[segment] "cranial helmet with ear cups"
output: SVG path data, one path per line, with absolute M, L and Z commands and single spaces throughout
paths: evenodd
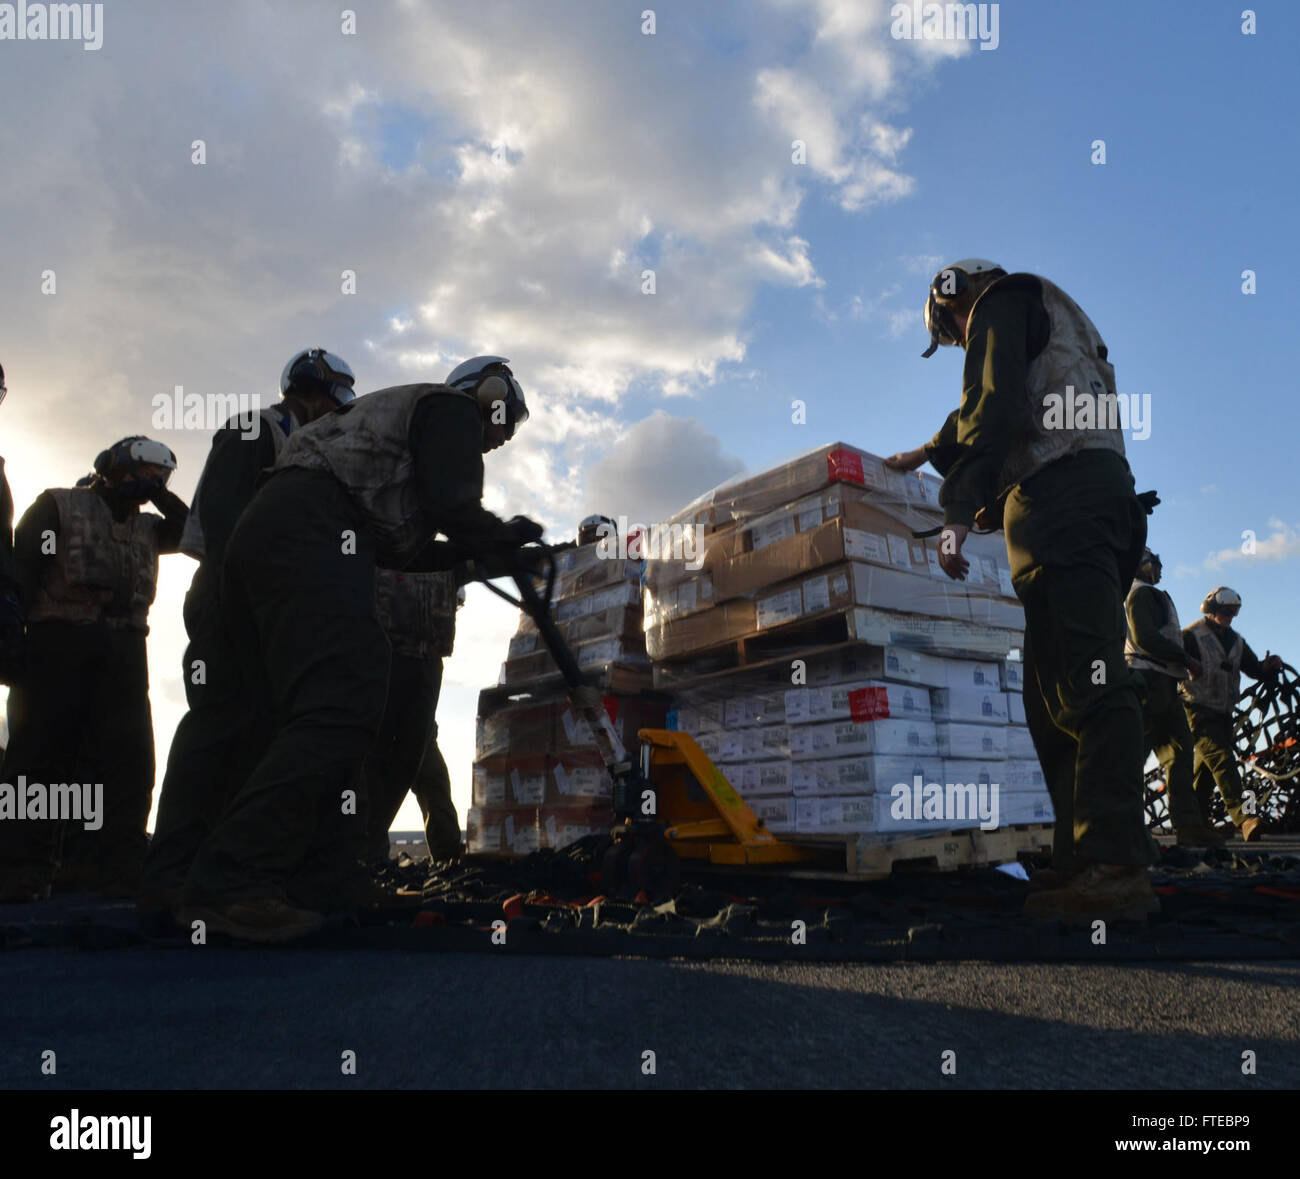
M 478 356 L 463 362 L 451 371 L 445 379 L 445 384 L 475 395 L 488 421 L 498 404 L 505 407 L 505 437 L 510 440 L 517 428 L 529 415 L 522 389 L 508 366 L 507 358 L 496 356 Z
M 941 346 L 954 346 L 959 342 L 946 305 L 960 298 L 969 288 L 971 278 L 976 276 L 1006 274 L 1005 269 L 996 263 L 985 259 L 962 259 L 943 268 L 933 277 L 923 313 L 924 324 L 931 337 L 930 347 L 921 355 L 927 359 Z
M 1237 592 L 1228 587 L 1218 587 L 1209 594 L 1204 600 L 1201 607 L 1202 614 L 1211 614 L 1221 612 L 1236 614 L 1242 606 L 1242 599 Z

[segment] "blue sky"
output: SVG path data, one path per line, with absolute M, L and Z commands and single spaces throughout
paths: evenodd
M 467 354 L 510 355 L 534 410 L 519 438 L 488 463 L 488 506 L 538 517 L 560 538 L 591 508 L 645 518 L 670 511 L 740 467 L 752 471 L 835 438 L 884 454 L 925 441 L 959 397 L 960 354 L 948 348 L 924 362 L 920 310 L 930 274 L 946 261 L 977 255 L 1052 278 L 1079 301 L 1107 339 L 1121 392 L 1150 395 L 1151 437 L 1129 444 L 1138 483 L 1163 495 L 1150 533 L 1185 623 L 1210 587 L 1229 583 L 1246 598 L 1240 627 L 1252 644 L 1300 661 L 1300 631 L 1290 611 L 1300 527 L 1290 475 L 1296 419 L 1289 345 L 1295 334 L 1297 135 L 1293 118 L 1297 6 L 1258 7 L 1258 34 L 1243 36 L 1239 3 L 1000 3 L 998 47 L 893 40 L 885 0 L 727 0 L 655 4 L 656 34 L 642 34 L 643 3 L 483 0 L 362 7 L 352 36 L 318 3 L 141 3 L 106 6 L 103 48 L 0 41 L 1 152 L 0 351 L 11 393 L 0 413 L 0 441 L 20 512 L 43 487 L 70 484 L 108 441 L 149 428 L 151 397 L 169 390 L 272 395 L 282 363 L 295 349 L 320 342 L 350 359 L 364 389 L 440 377 Z M 516 619 L 479 590 L 464 612 L 439 716 L 461 811 L 467 803 L 476 689 L 493 681 Z M 160 763 L 182 706 L 180 602 L 192 572 L 186 558 L 165 561 L 149 644 Z M 208 448 L 206 431 L 159 433 L 182 458 L 174 488 L 188 496 Z M 1260 538 L 1256 556 L 1238 556 L 1245 529 Z M 807 402 L 808 425 L 791 425 L 792 399 Z M 656 268 L 656 295 L 640 293 L 643 267 Z M 58 296 L 40 293 L 44 270 L 58 272 Z M 1246 268 L 1257 271 L 1258 294 L 1240 293 Z M 357 272 L 356 295 L 341 294 L 342 271 Z M 807 164 L 790 162 L 793 139 L 807 143 Z M 1091 163 L 1093 139 L 1106 141 L 1106 165 Z M 202 168 L 190 161 L 194 139 L 208 147 Z

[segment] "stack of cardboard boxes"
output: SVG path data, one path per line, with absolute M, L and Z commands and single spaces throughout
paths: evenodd
M 967 649 L 997 656 L 1017 645 L 1023 620 L 1000 541 L 997 537 L 970 536 L 965 549 L 971 570 L 965 582 L 952 582 L 938 566 L 938 538 L 915 536 L 940 526 L 937 478 L 889 471 L 878 457 L 837 442 L 761 475 L 724 485 L 658 527 L 661 542 L 651 548 L 646 569 L 645 622 L 647 651 L 656 664 L 656 683 L 667 684 L 708 670 L 719 654 L 741 644 L 771 646 L 784 638 L 799 642 L 798 625 L 843 619 L 842 637 L 883 640 L 900 636 L 941 649 Z
M 586 834 L 608 830 L 612 824 L 612 785 L 586 721 L 573 710 L 551 655 L 528 616 L 523 614 L 500 675 L 500 685 L 480 693 L 471 807 L 466 821 L 469 851 L 523 855 L 543 847 L 559 848 Z M 604 705 L 623 741 L 634 747 L 638 728 L 663 726 L 667 703 L 650 691 L 651 671 L 644 647 L 641 598 L 642 561 L 608 555 L 608 547 L 597 543 L 558 552 L 554 612 L 559 628 L 581 668 L 605 690 Z
M 965 582 L 951 581 L 938 566 L 938 536 L 916 536 L 940 528 L 937 479 L 888 471 L 878 457 L 837 442 L 763 474 L 721 486 L 661 526 L 665 537 L 681 534 L 680 552 L 651 548 L 646 572 L 645 627 L 657 685 L 676 688 L 678 706 L 668 723 L 691 733 L 773 832 L 794 834 L 921 833 L 1052 821 L 1050 802 L 1025 723 L 1018 662 L 1006 658 L 1022 642 L 1023 614 L 1013 591 L 1001 536 L 971 536 L 963 548 L 971 569 Z

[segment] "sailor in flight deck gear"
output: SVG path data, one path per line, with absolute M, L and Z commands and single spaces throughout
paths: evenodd
M 183 886 L 184 920 L 204 919 L 210 928 L 255 940 L 280 942 L 318 928 L 326 911 L 350 907 L 369 884 L 363 869 L 365 830 L 351 784 L 378 734 L 387 695 L 391 650 L 375 612 L 375 569 L 430 571 L 451 568 L 462 558 L 511 552 L 541 535 L 541 527 L 521 517 L 505 523 L 482 507 L 483 454 L 503 444 L 528 414 L 521 391 L 502 358 L 487 358 L 472 377 L 456 371 L 457 385 L 411 384 L 368 394 L 293 435 L 236 526 L 227 549 L 222 585 L 223 613 L 258 715 L 271 720 L 257 740 L 258 762 L 205 840 Z
M 1284 664 L 1279 656 L 1268 653 L 1262 661 L 1231 626 L 1243 603 L 1239 595 L 1229 587 L 1218 587 L 1201 602 L 1202 617 L 1183 630 L 1183 643 L 1189 658 L 1198 661 L 1201 667 L 1179 685 L 1194 743 L 1193 771 L 1195 792 L 1204 815 L 1208 816 L 1216 783 L 1230 818 L 1247 843 L 1261 838 L 1261 821 L 1245 798 L 1235 750 L 1232 711 L 1240 692 L 1241 671 L 1257 679 L 1273 679 Z
M 1193 741 L 1177 686 L 1192 673 L 1200 674 L 1201 664 L 1186 653 L 1176 608 L 1170 595 L 1157 588 L 1162 572 L 1160 557 L 1147 548 L 1125 602 L 1128 626 L 1124 655 L 1129 666 L 1137 671 L 1145 684 L 1144 715 L 1147 750 L 1154 750 L 1163 772 L 1171 825 L 1180 844 L 1205 847 L 1226 843 L 1226 836 L 1206 824 L 1193 789 Z
M 23 647 L 25 639 L 25 618 L 16 578 L 13 549 L 13 524 L 14 504 L 4 468 L 4 459 L 0 457 L 0 684 L 10 684 L 21 667 Z M 3 367 L 0 365 L 0 403 L 7 393 Z
M 250 415 L 238 414 L 217 430 L 197 486 L 180 550 L 200 562 L 185 600 L 184 620 L 189 641 L 183 660 L 183 676 L 189 709 L 178 725 L 169 753 L 154 831 L 142 877 L 140 904 L 143 910 L 170 909 L 178 902 L 180 889 L 204 836 L 214 825 L 238 783 L 250 771 L 248 731 L 255 722 L 239 671 L 237 656 L 222 626 L 220 580 L 226 547 L 237 520 L 253 496 L 261 472 L 273 466 L 291 433 L 354 399 L 355 376 L 343 358 L 320 347 L 297 351 L 284 366 L 280 378 L 281 400 Z
M 1146 512 L 1135 492 L 1114 410 L 1114 372 L 1099 332 L 1075 301 L 1047 278 L 1008 272 L 994 262 L 971 258 L 940 269 L 931 283 L 923 318 L 930 337 L 929 357 L 941 344 L 965 348 L 961 404 L 928 447 L 893 457 L 892 467 L 930 459 L 945 477 L 939 496 L 945 519 L 938 560 L 948 576 L 963 580 L 969 565 L 960 551 L 977 516 L 1004 526 L 1013 584 L 1025 610 L 1025 709 L 1057 815 L 1054 854 L 1058 886 L 1029 897 L 1024 913 L 1076 920 L 1143 917 L 1159 909 L 1145 872 L 1152 856 L 1143 813 L 1144 736 L 1139 677 L 1124 663 L 1124 598 L 1146 542 Z M 1069 387 L 1096 411 L 1091 419 L 1058 413 Z
M 97 887 L 108 895 L 127 896 L 134 892 L 147 845 L 146 830 L 154 779 L 154 755 L 146 654 L 147 617 L 156 592 L 159 554 L 176 553 L 187 514 L 186 505 L 165 488 L 177 461 L 166 445 L 135 435 L 119 442 L 96 457 L 95 474 L 75 487 L 43 491 L 20 520 L 15 537 L 16 574 L 28 621 L 27 659 L 9 697 L 10 742 L 0 774 L 9 783 L 81 783 L 81 805 L 93 808 L 98 783 L 103 811 L 67 821 L 0 821 L 0 868 L 5 896 L 44 896 L 50 887 Z M 163 515 L 139 511 L 144 502 L 152 502 Z

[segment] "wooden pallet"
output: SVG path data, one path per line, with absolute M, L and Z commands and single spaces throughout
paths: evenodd
M 789 875 L 804 878 L 868 880 L 882 879 L 896 872 L 947 872 L 1016 861 L 1021 854 L 1043 855 L 1050 853 L 1053 835 L 1052 824 L 1029 824 L 1000 828 L 987 832 L 976 829 L 913 837 L 858 834 L 816 836 L 804 835 L 782 837 L 794 843 L 843 848 L 844 860 L 843 870 L 790 870 Z
M 653 661 L 655 687 L 666 689 L 693 687 L 743 671 L 758 670 L 852 645 L 905 646 L 937 655 L 971 658 L 1002 658 L 1023 644 L 1023 632 L 980 627 L 975 624 L 857 607 L 819 619 L 791 623 L 676 658 Z

